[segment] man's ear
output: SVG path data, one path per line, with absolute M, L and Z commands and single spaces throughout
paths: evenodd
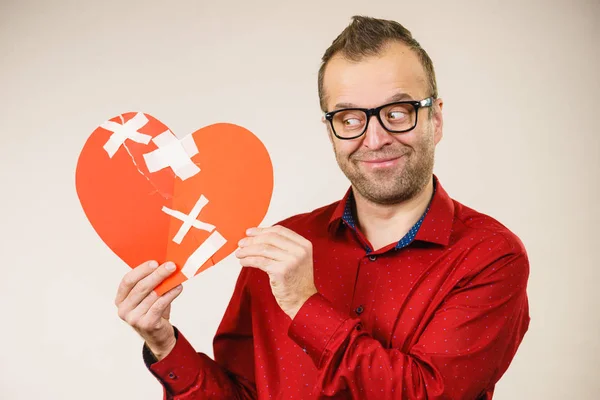
M 434 129 L 434 143 L 437 145 L 443 136 L 443 115 L 442 111 L 443 107 L 443 99 L 439 98 L 434 101 L 432 108 L 433 115 L 431 117 Z

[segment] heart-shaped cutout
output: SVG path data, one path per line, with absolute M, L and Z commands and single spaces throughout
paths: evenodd
M 76 172 L 76 190 L 85 214 L 97 233 L 110 249 L 132 269 L 149 259 L 160 262 L 173 261 L 178 270 L 155 289 L 160 295 L 219 262 L 237 249 L 239 240 L 245 236 L 246 229 L 260 224 L 267 212 L 273 191 L 273 171 L 271 159 L 263 143 L 247 129 L 228 123 L 219 123 L 202 128 L 179 140 L 162 122 L 145 113 L 125 113 L 104 123 L 93 132 L 85 143 L 78 160 Z

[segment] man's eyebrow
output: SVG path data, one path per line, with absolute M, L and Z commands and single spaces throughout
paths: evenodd
M 334 106 L 334 110 L 348 108 L 359 108 L 358 106 L 352 103 L 338 103 Z
M 406 93 L 400 92 L 388 98 L 383 104 L 407 100 L 413 100 L 413 98 L 410 94 Z M 353 103 L 338 103 L 334 106 L 334 110 L 349 108 L 362 108 L 357 105 Z
M 400 92 L 390 97 L 386 102 L 386 103 L 399 101 L 410 100 L 414 100 L 412 96 L 409 94 Z

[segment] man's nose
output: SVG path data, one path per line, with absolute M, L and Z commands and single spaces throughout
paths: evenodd
M 391 144 L 393 139 L 391 134 L 382 126 L 379 120 L 376 115 L 372 115 L 369 119 L 367 129 L 364 135 L 363 144 L 365 146 L 372 150 L 377 150 L 388 144 Z

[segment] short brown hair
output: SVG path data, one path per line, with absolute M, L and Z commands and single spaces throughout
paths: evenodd
M 386 20 L 363 16 L 353 16 L 352 21 L 332 43 L 330 47 L 324 53 L 318 75 L 318 90 L 321 109 L 326 112 L 326 108 L 323 81 L 326 65 L 335 54 L 340 53 L 348 60 L 357 62 L 366 57 L 380 54 L 382 47 L 390 41 L 398 41 L 405 44 L 412 50 L 416 52 L 427 76 L 430 94 L 434 99 L 438 96 L 436 79 L 433 64 L 428 54 L 413 37 L 410 31 L 396 21 Z

